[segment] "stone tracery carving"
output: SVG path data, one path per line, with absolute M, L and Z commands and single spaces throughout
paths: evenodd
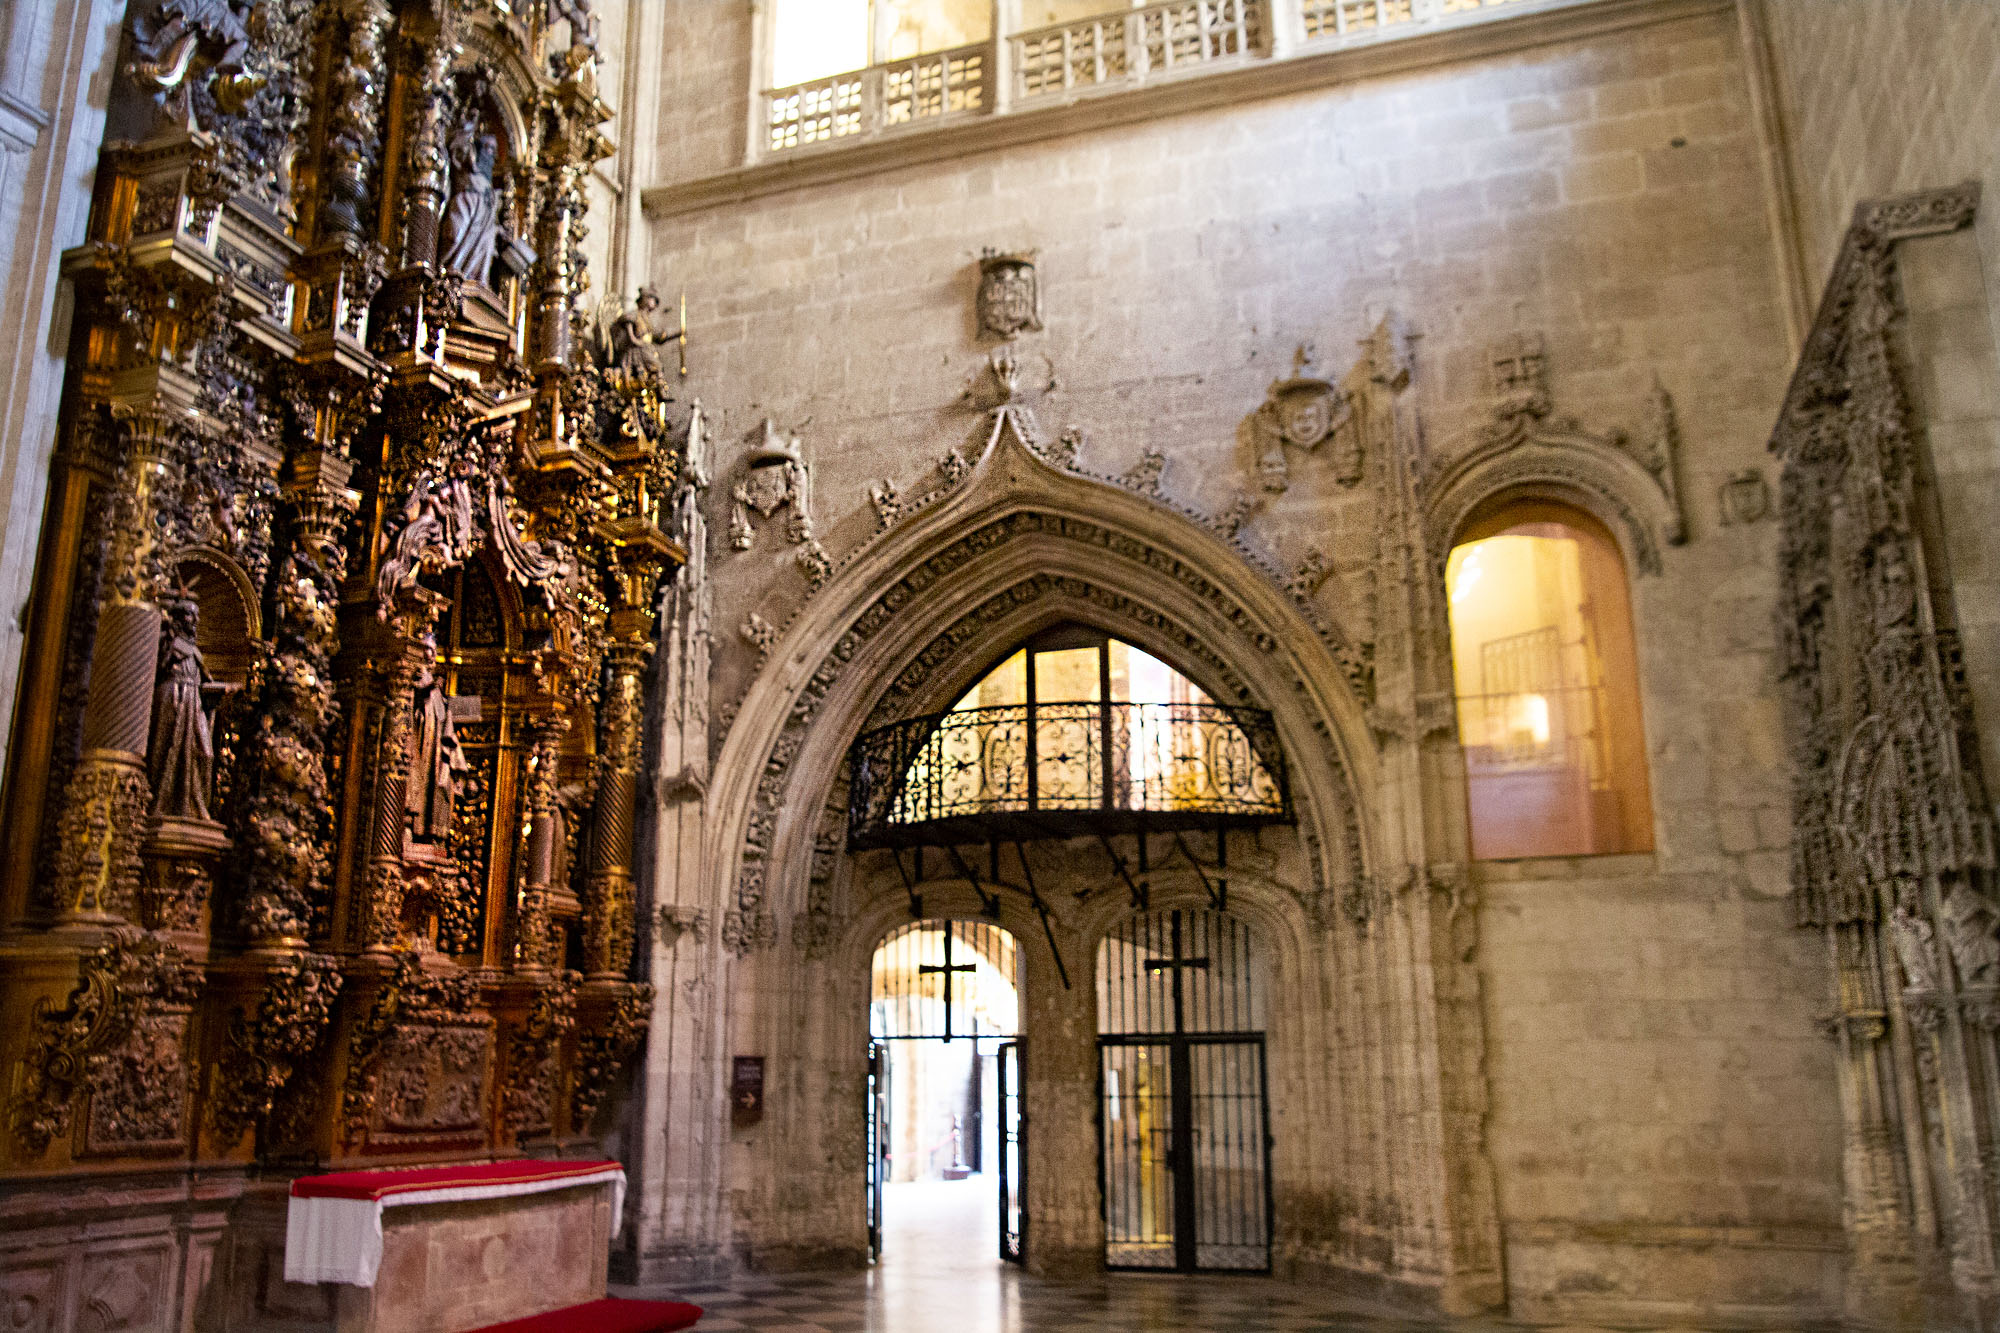
M 1687 540 L 1677 478 L 1678 426 L 1670 395 L 1656 382 L 1648 399 L 1646 432 L 1638 442 L 1621 428 L 1601 433 L 1588 430 L 1574 418 L 1556 413 L 1549 385 L 1547 352 L 1540 333 L 1516 333 L 1495 344 L 1489 354 L 1492 396 L 1488 418 L 1469 447 L 1432 456 L 1415 481 L 1428 514 L 1432 560 L 1439 565 L 1475 508 L 1495 495 L 1514 490 L 1566 493 L 1608 516 L 1627 539 L 1630 560 L 1642 574 L 1661 572 L 1660 545 L 1677 545 Z
M 1996 1267 L 1991 1084 L 1975 1070 L 1994 1067 L 1995 986 L 2000 984 L 2000 909 L 1994 901 L 1994 832 L 1959 669 L 1956 632 L 1921 571 L 1945 559 L 1940 537 L 1926 522 L 1919 435 L 1898 365 L 1896 245 L 1904 239 L 1953 231 L 1971 222 L 1978 188 L 1969 186 L 1861 206 L 1837 261 L 1770 443 L 1780 462 L 1780 631 L 1792 789 L 1792 910 L 1797 923 L 1824 931 L 1840 974 L 1829 1029 L 1841 1043 L 1843 1112 L 1849 1144 L 1846 1206 L 1856 1253 L 1849 1288 L 1868 1300 L 1892 1300 L 1903 1275 L 1935 1247 L 1959 1283 L 1982 1292 Z M 1908 1021 L 1919 1075 L 1910 1101 L 1885 1049 L 1896 1007 Z M 1751 522 L 1761 478 L 1744 473 L 1741 521 Z M 1931 1165 L 1948 1160 L 1963 1164 L 1954 1180 L 1931 1175 Z M 1900 996 L 1882 996 L 1878 978 L 1902 975 Z
M 1133 538 L 1072 519 L 1026 512 L 987 525 L 936 553 L 863 612 L 818 667 L 787 716 L 786 728 L 774 745 L 756 785 L 739 868 L 735 906 L 724 916 L 722 935 L 731 951 L 745 953 L 773 942 L 777 933 L 765 897 L 767 874 L 765 859 L 803 733 L 848 660 L 924 588 L 1014 536 L 1039 532 L 1096 545 L 1179 578 L 1244 628 L 1265 651 L 1275 651 L 1276 641 L 1250 626 L 1248 613 L 1182 561 Z M 969 627 L 983 614 L 1004 614 L 1020 606 L 1023 598 L 1062 587 L 1067 594 L 1094 599 L 1115 615 L 1158 616 L 1131 606 L 1128 600 L 1078 580 L 1051 580 L 1029 593 L 1027 585 L 997 596 L 959 623 Z M 1192 657 L 1208 662 L 1221 679 L 1243 689 L 1236 675 L 1183 627 L 1162 622 L 1154 626 L 1177 639 Z M 880 706 L 887 706 L 906 687 L 901 679 L 886 692 Z M 1001 422 L 996 422 L 993 444 L 998 444 Z M 940 652 L 949 637 L 939 640 Z

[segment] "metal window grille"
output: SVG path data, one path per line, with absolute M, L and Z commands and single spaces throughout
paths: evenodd
M 870 1016 L 871 1037 L 875 1040 L 1012 1037 L 1018 1024 L 1018 949 L 1012 933 L 988 921 L 929 920 L 908 924 L 890 933 L 875 950 L 872 972 Z

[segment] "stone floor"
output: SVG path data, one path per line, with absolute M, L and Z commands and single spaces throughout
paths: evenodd
M 883 1263 L 868 1271 L 785 1275 L 747 1275 L 725 1286 L 678 1290 L 668 1294 L 700 1304 L 707 1312 L 696 1333 L 766 1330 L 776 1333 L 876 1333 L 1024 1333 L 1045 1330 L 1209 1330 L 1219 1333 L 1303 1333 L 1307 1330 L 1377 1333 L 1445 1333 L 1445 1325 L 1377 1315 L 1318 1291 L 1262 1278 L 1111 1275 L 1084 1281 L 1048 1282 L 1024 1274 L 997 1259 L 997 1212 L 991 1180 L 975 1177 L 966 1181 L 892 1185 L 885 1207 L 886 1230 Z M 1450 1333 L 1497 1330 L 1502 1324 L 1451 1324 Z
M 707 1311 L 694 1333 L 1033 1333 L 1075 1330 L 1158 1330 L 1179 1333 L 1527 1333 L 1530 1326 L 1504 1320 L 1428 1320 L 1399 1315 L 1310 1287 L 1255 1277 L 1110 1274 L 1087 1280 L 1047 1281 L 1032 1277 L 997 1259 L 997 1211 L 992 1180 L 975 1176 L 967 1181 L 892 1185 L 885 1206 L 884 1258 L 871 1270 L 787 1275 L 747 1274 L 725 1285 L 671 1290 L 614 1288 L 614 1294 L 686 1299 Z M 1603 1333 L 1589 1328 L 1567 1327 L 1548 1333 Z M 1670 1333 L 1702 1333 L 1678 1327 Z

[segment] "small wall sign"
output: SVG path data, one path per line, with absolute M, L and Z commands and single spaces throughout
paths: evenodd
M 733 1064 L 731 1091 L 731 1123 L 733 1128 L 740 1129 L 756 1125 L 762 1119 L 764 1096 L 764 1056 L 735 1056 Z

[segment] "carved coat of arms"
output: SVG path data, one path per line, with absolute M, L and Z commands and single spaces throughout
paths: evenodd
M 1355 485 L 1360 479 L 1359 438 L 1349 429 L 1353 411 L 1347 396 L 1329 381 L 1305 375 L 1310 353 L 1302 347 L 1295 357 L 1293 377 L 1272 382 L 1253 419 L 1260 442 L 1259 472 L 1265 490 L 1280 493 L 1289 486 L 1289 465 L 1283 452 L 1286 445 L 1311 452 L 1330 437 L 1343 437 L 1349 446 L 1337 451 L 1337 480 L 1343 485 Z
M 1043 329 L 1039 290 L 1033 252 L 1003 253 L 988 249 L 982 253 L 977 301 L 977 318 L 981 333 L 1011 340 L 1022 332 Z

